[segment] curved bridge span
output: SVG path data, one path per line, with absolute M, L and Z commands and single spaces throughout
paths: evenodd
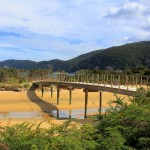
M 58 88 L 69 89 L 80 89 L 96 92 L 96 91 L 103 92 L 109 92 L 119 94 L 125 95 L 132 96 L 134 95 L 137 89 L 135 86 L 127 87 L 123 85 L 117 86 L 119 85 L 113 85 L 113 86 L 106 84 L 105 85 L 103 84 L 90 83 L 74 82 L 63 82 L 57 81 L 59 82 L 49 81 L 36 81 L 38 82 L 33 82 L 33 84 L 43 87 L 49 87 L 54 85 L 58 87 Z
M 100 78 L 100 75 L 94 76 L 88 76 L 84 75 L 80 76 L 67 76 L 64 74 L 60 74 L 60 75 L 54 78 L 54 77 L 49 79 L 43 80 L 34 81 L 33 83 L 36 87 L 40 86 L 42 90 L 42 97 L 44 93 L 44 87 L 50 87 L 51 96 L 52 98 L 53 92 L 53 87 L 54 85 L 57 89 L 57 105 L 59 105 L 60 89 L 64 89 L 69 90 L 69 104 L 71 104 L 72 96 L 72 90 L 77 89 L 83 89 L 83 91 L 85 94 L 85 119 L 87 116 L 87 110 L 88 96 L 88 92 L 98 92 L 100 93 L 99 98 L 99 113 L 101 116 L 102 110 L 102 92 L 108 92 L 130 96 L 134 96 L 135 93 L 139 87 L 141 87 L 148 88 L 150 84 L 150 76 L 124 76 L 116 75 L 118 76 L 110 75 L 102 75 Z

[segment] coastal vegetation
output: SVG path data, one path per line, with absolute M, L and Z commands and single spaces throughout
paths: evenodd
M 30 82 L 36 79 L 43 79 L 51 75 L 52 74 L 52 70 L 50 69 L 27 69 L 29 70 L 21 69 L 11 68 L 7 68 L 3 67 L 5 68 L 0 68 L 0 89 L 3 90 L 15 90 L 21 88 L 29 88 L 30 84 Z
M 128 104 L 122 99 L 118 97 L 111 103 L 115 103 L 115 107 L 110 104 L 110 109 L 107 110 L 106 114 L 101 116 L 97 116 L 99 119 L 99 124 L 96 126 L 92 126 L 91 124 L 87 124 L 81 125 L 75 122 L 75 120 L 70 120 L 59 126 L 51 125 L 51 127 L 46 129 L 40 127 L 40 124 L 37 126 L 28 123 L 16 124 L 18 125 L 0 127 L 0 149 L 3 150 L 48 150 L 52 150 L 56 149 L 57 150 L 61 149 L 66 150 L 100 150 L 98 149 L 105 150 L 148 150 L 150 147 L 150 109 L 149 111 L 150 103 L 150 91 L 140 88 L 135 95 L 134 99 L 129 98 L 130 104 Z

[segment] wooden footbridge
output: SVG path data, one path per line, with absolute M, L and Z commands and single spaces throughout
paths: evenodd
M 131 96 L 135 96 L 134 95 L 138 88 L 142 87 L 147 88 L 149 88 L 150 84 L 150 76 L 127 75 L 101 74 L 96 75 L 86 74 L 78 75 L 58 74 L 56 77 L 52 76 L 47 78 L 43 80 L 38 80 L 33 82 L 33 85 L 40 86 L 41 86 L 42 92 L 42 97 L 44 93 L 44 87 L 50 87 L 51 97 L 53 96 L 53 86 L 57 86 L 57 105 L 59 105 L 60 97 L 60 89 L 64 89 L 69 90 L 69 104 L 71 104 L 72 98 L 72 90 L 77 89 L 82 89 L 85 94 L 85 112 L 84 116 L 86 119 L 87 115 L 88 93 L 89 92 L 99 92 L 99 113 L 101 116 L 102 110 L 102 92 L 108 92 L 125 95 Z

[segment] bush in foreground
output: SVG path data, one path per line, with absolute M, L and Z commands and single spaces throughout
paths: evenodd
M 102 137 L 100 141 L 99 142 L 99 148 L 102 149 L 107 150 L 112 149 L 116 150 L 125 149 L 136 149 L 149 150 L 150 148 L 150 98 L 149 91 L 150 90 L 146 91 L 143 89 L 139 89 L 137 93 L 136 92 L 135 97 L 130 105 L 127 105 L 123 100 L 123 99 L 118 98 L 113 102 L 116 103 L 116 107 L 112 107 L 108 110 L 106 118 L 104 115 L 98 127 L 99 133 Z
M 54 126 L 49 129 L 43 129 L 39 126 L 33 130 L 34 126 L 33 125 L 26 123 L 20 124 L 10 127 L 0 127 L 0 137 L 1 137 L 0 141 L 1 145 L 3 145 L 8 148 L 12 150 L 56 150 L 60 149 L 73 150 L 96 149 L 96 141 L 92 140 L 94 139 L 96 135 L 94 134 L 96 129 L 90 125 L 84 125 L 80 128 L 75 125 L 74 123 L 67 122 L 60 126 Z

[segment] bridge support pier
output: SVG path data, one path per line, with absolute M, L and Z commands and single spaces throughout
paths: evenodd
M 43 85 L 41 91 L 42 89 L 42 97 L 43 99 L 44 92 L 44 88 Z
M 99 114 L 101 117 L 102 113 L 102 92 L 98 93 L 100 94 L 99 97 Z
M 53 96 L 53 86 L 51 86 L 51 99 Z
M 84 118 L 87 118 L 87 110 L 88 98 L 88 89 L 85 89 L 85 111 Z
M 72 101 L 72 91 L 73 90 L 69 89 L 69 105 L 71 105 Z
M 60 91 L 59 87 L 57 87 L 57 105 L 59 105 L 59 103 Z

